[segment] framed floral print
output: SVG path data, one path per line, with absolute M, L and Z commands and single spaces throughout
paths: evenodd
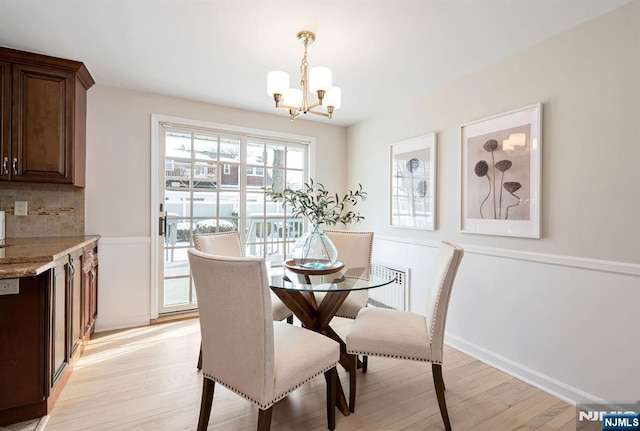
M 540 238 L 541 198 L 541 126 L 542 104 L 538 103 L 529 106 L 466 124 L 461 127 L 462 155 L 462 197 L 461 230 L 467 233 Z

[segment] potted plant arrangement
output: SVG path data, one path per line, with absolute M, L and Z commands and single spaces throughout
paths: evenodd
M 311 179 L 298 190 L 286 188 L 280 193 L 268 188 L 265 193 L 274 200 L 282 202 L 283 207 L 289 205 L 292 210 L 291 217 L 305 217 L 311 223 L 311 230 L 296 241 L 293 252 L 293 257 L 298 267 L 313 270 L 325 270 L 332 267 L 337 261 L 338 253 L 332 242 L 322 230 L 322 225 L 332 226 L 339 223 L 344 224 L 357 223 L 365 217 L 350 209 L 360 201 L 365 201 L 367 193 L 362 190 L 361 183 L 356 191 L 350 190 L 342 198 L 336 193 L 330 193 L 322 184 Z

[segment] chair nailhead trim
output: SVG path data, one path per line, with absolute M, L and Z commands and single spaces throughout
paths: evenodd
M 385 354 L 359 351 L 354 351 L 348 350 L 347 353 L 354 355 L 375 356 L 393 358 L 412 360 L 414 361 L 429 362 L 435 364 L 442 364 L 441 361 L 422 358 L 413 357 L 398 355 Z
M 309 381 L 318 376 L 337 366 L 337 362 L 332 365 L 317 373 L 284 392 L 266 405 L 260 403 L 244 393 L 225 383 L 207 373 L 203 373 L 203 376 L 218 383 L 246 399 L 252 402 L 257 405 L 260 409 L 264 410 L 270 407 L 274 404 L 280 400 L 284 398 L 290 393 Z

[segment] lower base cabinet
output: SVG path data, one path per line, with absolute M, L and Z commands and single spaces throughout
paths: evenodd
M 54 268 L 37 276 L 18 278 L 19 293 L 0 296 L 0 426 L 6 425 L 46 415 L 51 410 L 85 345 L 93 332 L 97 313 L 97 242 L 74 251 L 55 261 Z

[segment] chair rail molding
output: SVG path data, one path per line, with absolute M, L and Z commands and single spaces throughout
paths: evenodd
M 571 256 L 525 251 L 511 249 L 481 246 L 455 242 L 465 249 L 465 253 L 469 253 L 524 261 L 541 263 L 610 273 L 640 277 L 640 264 L 595 259 Z M 381 235 L 377 235 L 375 240 L 409 244 L 434 248 L 439 246 L 440 241 L 428 240 L 418 240 L 411 238 L 404 238 Z

